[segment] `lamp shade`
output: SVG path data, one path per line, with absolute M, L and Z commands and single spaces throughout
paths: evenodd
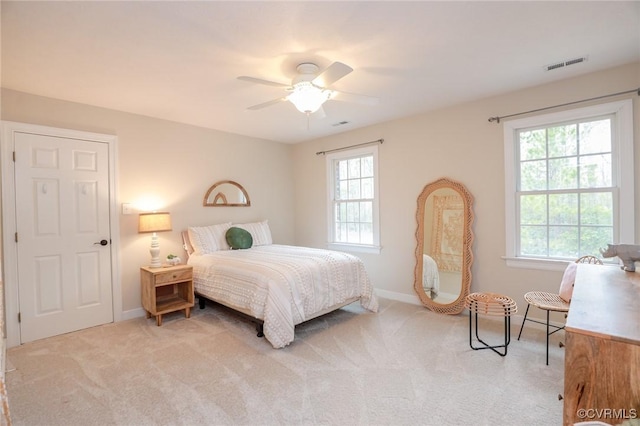
M 172 229 L 170 213 L 166 212 L 154 212 L 150 213 L 140 213 L 139 220 L 138 233 L 146 233 L 166 231 L 171 231 Z
M 332 93 L 330 90 L 323 89 L 307 81 L 302 81 L 294 85 L 294 90 L 287 98 L 299 111 L 308 114 L 316 112 L 322 105 L 326 101 L 331 97 Z

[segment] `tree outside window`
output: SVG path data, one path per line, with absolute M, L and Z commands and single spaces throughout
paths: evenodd
M 509 266 L 549 269 L 563 268 L 561 261 L 570 261 L 587 254 L 599 255 L 599 251 L 609 243 L 635 243 L 633 125 L 633 105 L 631 100 L 624 100 L 508 121 L 504 122 L 505 152 L 505 223 L 506 249 L 505 258 Z
M 377 179 L 377 146 L 363 148 L 335 153 L 327 156 L 329 199 L 329 221 L 330 225 L 329 234 L 329 245 L 343 245 L 353 249 L 363 249 L 371 248 L 379 252 L 378 196 Z

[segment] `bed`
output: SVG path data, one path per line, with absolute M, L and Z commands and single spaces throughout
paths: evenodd
M 423 253 L 423 273 L 422 280 L 424 289 L 431 299 L 435 299 L 439 292 L 440 286 L 440 281 L 437 263 L 433 258 Z
M 358 301 L 367 311 L 378 312 L 378 302 L 362 261 L 355 256 L 342 252 L 313 248 L 273 244 L 267 221 L 244 224 L 225 223 L 203 227 L 191 227 L 182 233 L 189 264 L 193 266 L 195 292 L 203 308 L 205 298 L 249 316 L 260 324 L 261 331 L 274 348 L 283 348 L 294 340 L 294 330 L 296 325 Z M 225 238 L 227 231 L 232 228 L 245 229 L 251 236 L 252 244 L 246 249 L 231 249 Z

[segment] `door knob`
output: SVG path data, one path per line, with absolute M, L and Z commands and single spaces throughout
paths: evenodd
M 108 241 L 106 239 L 102 239 L 101 241 L 94 243 L 94 245 L 99 245 L 104 246 L 108 245 Z

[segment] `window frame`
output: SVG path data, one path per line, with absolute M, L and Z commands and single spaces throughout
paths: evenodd
M 558 123 L 607 115 L 613 115 L 612 124 L 612 144 L 613 190 L 614 204 L 617 208 L 617 215 L 614 219 L 614 243 L 632 243 L 635 238 L 634 182 L 633 129 L 633 103 L 631 99 L 613 102 L 507 121 L 504 124 L 505 198 L 505 258 L 507 266 L 520 268 L 556 270 L 564 270 L 568 261 L 551 258 L 531 258 L 517 255 L 518 225 L 516 204 L 517 184 L 517 131 L 521 129 L 540 126 L 551 126 Z
M 327 187 L 327 228 L 328 248 L 338 250 L 359 252 L 379 254 L 381 250 L 380 242 L 379 197 L 378 144 L 369 146 L 351 149 L 340 150 L 326 155 Z M 366 156 L 373 155 L 373 161 L 374 196 L 372 208 L 372 216 L 373 244 L 361 244 L 338 242 L 335 238 L 335 210 L 334 206 L 335 194 L 335 184 L 334 163 L 338 161 Z

